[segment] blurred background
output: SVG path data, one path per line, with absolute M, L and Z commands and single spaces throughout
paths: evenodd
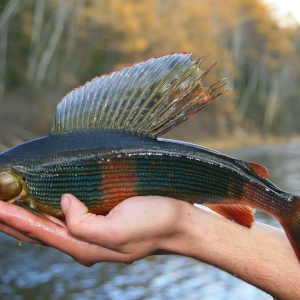
M 0 147 L 4 149 L 25 140 L 48 133 L 55 107 L 62 97 L 69 91 L 94 77 L 149 58 L 175 52 L 194 52 L 193 59 L 208 55 L 203 65 L 207 68 L 217 61 L 217 64 L 207 77 L 205 83 L 210 84 L 225 76 L 230 91 L 191 120 L 175 130 L 173 134 L 177 139 L 183 137 L 192 141 L 215 139 L 228 141 L 228 136 L 234 139 L 249 143 L 249 138 L 264 135 L 264 140 L 272 135 L 285 137 L 297 134 L 300 128 L 299 108 L 300 80 L 300 31 L 296 16 L 281 14 L 270 0 L 266 2 L 255 0 L 192 0 L 188 1 L 170 0 L 135 1 L 131 0 L 30 0 L 26 1 L 10 0 L 1 0 L 0 8 L 0 129 Z
M 300 101 L 300 31 L 297 7 L 290 7 L 289 3 L 298 5 L 295 1 L 221 0 L 135 0 L 26 0 L 0 0 L 0 151 L 26 141 L 48 133 L 56 105 L 67 92 L 97 76 L 149 58 L 175 52 L 193 52 L 193 59 L 208 55 L 202 66 L 206 68 L 217 62 L 205 80 L 204 84 L 209 85 L 225 77 L 229 91 L 194 117 L 171 132 L 170 137 L 209 145 L 221 149 L 248 146 L 247 150 L 237 150 L 233 153 L 240 158 L 255 160 L 266 165 L 271 170 L 271 178 L 275 183 L 291 192 L 299 193 L 300 158 L 298 137 L 300 129 Z M 19 249 L 15 240 L 2 235 L 0 248 L 1 258 L 0 294 L 7 299 L 256 299 L 272 299 L 271 297 L 225 273 L 187 258 L 171 257 L 150 258 L 129 266 L 114 264 L 100 264 L 89 270 L 80 266 L 64 255 L 53 250 L 37 246 L 26 245 Z M 253 150 L 253 146 L 262 143 L 277 144 L 287 142 L 284 146 L 271 147 L 261 146 Z M 269 218 L 270 224 L 279 225 Z M 264 221 L 265 216 L 259 215 Z

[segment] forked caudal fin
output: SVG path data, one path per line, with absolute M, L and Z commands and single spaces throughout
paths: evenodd
M 300 196 L 293 196 L 293 208 L 290 216 L 282 220 L 279 220 L 282 226 L 285 231 L 288 238 L 290 242 L 299 261 L 300 263 Z

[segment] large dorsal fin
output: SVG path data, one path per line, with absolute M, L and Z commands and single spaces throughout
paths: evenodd
M 57 107 L 51 131 L 52 134 L 85 130 L 111 130 L 147 136 L 156 137 L 168 131 L 191 116 L 215 98 L 214 91 L 224 85 L 206 87 L 202 87 L 201 80 L 209 70 L 200 70 L 200 65 L 204 58 L 195 61 L 191 61 L 191 54 L 173 54 L 156 58 L 124 68 L 116 72 L 96 78 L 66 95 Z

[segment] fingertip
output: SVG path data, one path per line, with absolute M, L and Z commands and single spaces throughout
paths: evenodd
M 70 194 L 64 194 L 61 198 L 61 207 L 62 211 L 67 219 L 69 219 L 71 216 L 73 219 L 84 215 L 88 213 L 88 209 L 85 204 L 75 197 L 74 195 Z
M 66 215 L 68 210 L 70 206 L 70 201 L 71 203 L 70 196 L 67 194 L 66 194 L 62 196 L 61 199 L 61 208 L 64 214 Z

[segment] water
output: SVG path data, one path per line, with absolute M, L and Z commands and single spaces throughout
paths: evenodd
M 28 299 L 32 300 L 39 299 L 70 299 L 74 300 L 89 299 L 130 300 L 141 299 L 154 300 L 158 299 L 211 300 L 220 300 L 231 299 L 248 300 L 252 299 L 271 300 L 272 297 L 252 286 L 220 270 L 189 258 L 178 256 L 165 256 L 151 257 L 134 263 L 128 266 L 123 264 L 109 263 L 102 263 L 89 268 L 84 267 L 76 263 L 68 256 L 50 248 L 23 243 L 20 248 L 16 240 L 0 233 L 0 268 L 1 272 L 0 281 L 0 299 L 11 300 Z M 283 189 L 300 194 L 300 154 L 299 150 L 300 142 L 295 141 L 286 145 L 270 147 L 263 147 L 252 149 L 245 149 L 229 153 L 236 157 L 264 164 L 270 171 L 272 181 Z M 277 221 L 265 214 L 257 213 L 257 219 L 261 221 L 279 227 Z

